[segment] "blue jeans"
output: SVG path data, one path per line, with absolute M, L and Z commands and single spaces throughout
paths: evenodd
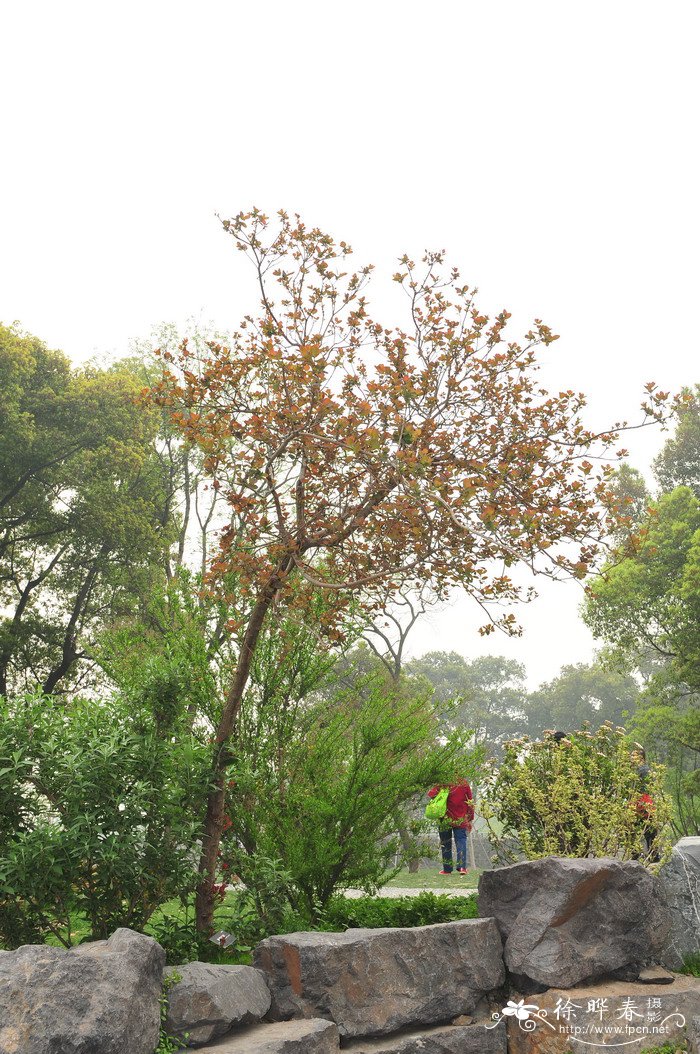
M 457 868 L 467 868 L 467 829 L 463 827 L 447 827 L 439 829 L 443 867 L 445 871 L 451 872 L 453 868 L 452 841 L 453 835 L 456 849 Z

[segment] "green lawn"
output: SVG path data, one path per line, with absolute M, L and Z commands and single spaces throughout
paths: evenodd
M 466 876 L 459 875 L 454 872 L 449 875 L 439 875 L 439 867 L 437 863 L 434 868 L 422 868 L 412 875 L 407 869 L 401 871 L 393 878 L 386 883 L 387 886 L 411 889 L 463 889 L 468 890 L 477 888 L 479 878 L 482 872 L 477 869 L 470 870 Z

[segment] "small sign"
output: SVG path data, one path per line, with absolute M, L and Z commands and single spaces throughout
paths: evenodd
M 208 939 L 222 949 L 229 947 L 234 941 L 234 936 L 222 930 L 214 934 Z

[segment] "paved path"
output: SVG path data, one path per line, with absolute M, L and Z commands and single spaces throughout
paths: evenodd
M 378 890 L 376 896 L 390 898 L 396 898 L 406 896 L 415 896 L 422 892 L 433 892 L 438 895 L 457 896 L 467 896 L 478 891 L 473 887 L 464 885 L 459 879 L 455 877 L 454 886 L 446 888 L 437 888 L 429 886 L 417 887 L 404 887 L 384 886 Z M 345 896 L 355 899 L 368 895 L 362 890 L 355 889 L 349 889 L 342 891 Z M 228 891 L 236 891 L 246 888 L 242 882 L 226 886 Z
M 402 887 L 386 886 L 378 890 L 376 896 L 392 898 L 407 896 L 414 896 L 422 892 L 432 892 L 437 895 L 458 896 L 467 896 L 476 893 L 476 889 L 465 885 L 456 885 L 459 880 L 455 879 L 455 886 L 450 888 L 418 887 L 412 887 L 406 888 Z M 348 889 L 343 894 L 350 898 L 358 898 L 366 895 L 362 890 Z

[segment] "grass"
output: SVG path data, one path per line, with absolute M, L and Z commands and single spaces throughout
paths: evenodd
M 700 954 L 695 954 L 685 958 L 681 971 L 679 972 L 699 978 L 700 978 Z
M 194 918 L 194 896 L 187 910 L 178 899 L 167 901 L 158 907 L 143 928 L 144 932 L 159 939 L 159 927 L 163 926 L 176 928 L 185 926 Z M 229 891 L 222 902 L 216 908 L 214 914 L 215 929 L 232 930 L 235 925 L 233 920 L 237 917 L 236 905 L 237 895 L 234 891 Z M 91 931 L 88 920 L 82 914 L 73 914 L 70 921 L 70 939 L 73 946 L 80 944 L 83 940 L 89 939 Z M 236 951 L 219 950 L 214 944 L 205 946 L 205 953 L 208 961 L 216 963 L 230 964 L 236 960 Z M 47 945 L 65 947 L 53 934 L 47 934 L 44 941 Z M 240 959 L 247 961 L 249 956 L 239 955 Z M 193 949 L 191 957 L 198 958 Z
M 466 876 L 459 875 L 455 872 L 449 875 L 440 875 L 438 865 L 433 868 L 422 868 L 417 872 L 412 874 L 405 868 L 385 884 L 390 887 L 412 889 L 423 889 L 454 890 L 458 889 L 471 890 L 477 887 L 479 878 L 482 872 L 477 869 L 470 870 Z

